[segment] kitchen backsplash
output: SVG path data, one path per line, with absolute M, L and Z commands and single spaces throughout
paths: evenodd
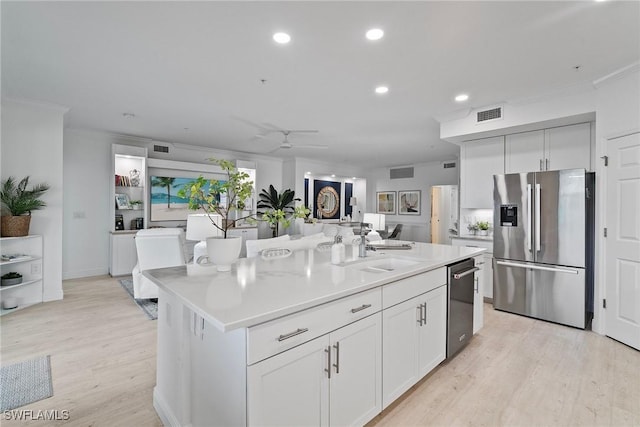
M 473 224 L 480 221 L 484 221 L 489 222 L 490 227 L 489 230 L 489 235 L 493 234 L 493 209 L 466 209 L 462 208 L 460 212 L 460 235 L 462 236 L 471 234 L 467 228 L 469 224 Z

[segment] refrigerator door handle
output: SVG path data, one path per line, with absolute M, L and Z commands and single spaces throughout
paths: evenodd
M 527 183 L 527 242 L 527 248 L 530 252 L 532 249 L 532 236 L 533 232 L 532 227 L 532 211 L 531 207 L 532 191 L 532 185 Z
M 552 267 L 530 264 L 525 264 L 513 262 L 503 261 L 496 261 L 496 264 L 510 267 L 523 268 L 534 270 L 538 270 L 555 272 L 573 274 L 578 274 L 579 272 L 578 270 L 569 268 L 561 267 Z
M 541 247 L 541 223 L 540 225 L 541 219 L 541 184 L 536 184 L 536 188 L 535 211 L 536 209 L 535 216 L 535 233 L 536 251 L 540 253 Z

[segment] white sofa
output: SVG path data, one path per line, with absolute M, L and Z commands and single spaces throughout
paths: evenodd
M 132 272 L 133 278 L 134 298 L 139 299 L 145 299 L 158 298 L 158 289 L 156 285 L 141 274 L 144 270 L 185 265 L 187 259 L 186 254 L 184 230 L 177 228 L 155 228 L 151 229 L 140 230 L 136 234 L 135 239 L 138 261 Z

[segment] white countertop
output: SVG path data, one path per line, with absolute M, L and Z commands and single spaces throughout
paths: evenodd
M 470 240 L 487 241 L 492 242 L 493 240 L 493 236 L 489 236 L 469 235 L 458 235 L 450 237 L 453 239 L 465 239 Z
M 192 265 L 145 271 L 143 274 L 165 291 L 178 298 L 181 302 L 221 330 L 226 331 L 255 325 L 311 307 L 360 292 L 410 276 L 438 268 L 481 253 L 486 249 L 422 243 L 415 243 L 411 250 L 387 250 L 369 251 L 366 258 L 353 257 L 351 245 L 347 245 L 347 261 L 342 265 L 331 265 L 330 260 L 330 251 L 308 250 L 294 251 L 290 257 L 273 260 L 264 260 L 260 258 L 242 258 L 235 264 L 230 272 L 217 272 L 215 267 Z M 416 264 L 402 267 L 392 271 L 374 272 L 363 270 L 367 265 L 386 258 L 399 258 L 418 261 Z

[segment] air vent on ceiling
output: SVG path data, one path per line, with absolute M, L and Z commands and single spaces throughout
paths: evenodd
M 167 153 L 169 153 L 169 148 L 168 146 L 154 145 L 154 152 Z
M 411 178 L 415 177 L 414 176 L 414 168 L 412 167 L 403 167 L 405 168 L 400 168 L 390 169 L 390 179 Z
M 450 168 L 454 168 L 456 167 L 456 163 L 454 162 L 446 162 L 442 164 L 445 169 Z
M 496 107 L 498 108 L 494 108 L 487 110 L 477 112 L 477 123 L 483 122 L 485 121 L 498 119 L 502 117 L 502 107 Z

